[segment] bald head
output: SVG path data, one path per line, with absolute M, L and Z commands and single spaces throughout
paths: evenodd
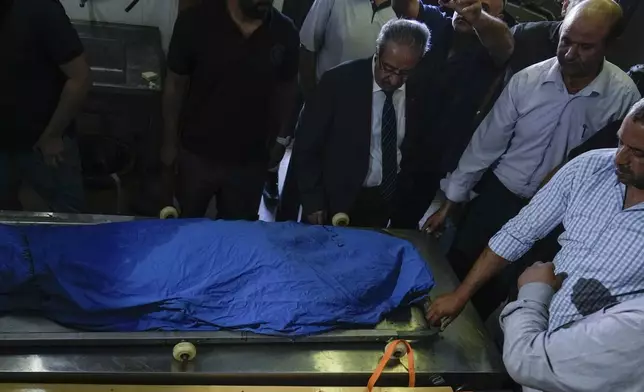
M 584 0 L 568 11 L 561 28 L 560 40 L 557 55 L 564 75 L 573 78 L 583 78 L 594 77 L 601 69 L 604 59 L 607 42 L 620 22 L 622 15 L 621 7 L 612 0 Z
M 606 37 L 608 37 L 612 31 L 619 23 L 623 16 L 623 11 L 619 4 L 612 0 L 570 0 L 564 20 L 564 27 L 574 24 L 586 25 L 586 29 L 593 29 L 606 31 Z

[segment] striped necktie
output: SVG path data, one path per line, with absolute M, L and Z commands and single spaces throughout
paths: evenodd
M 396 187 L 396 179 L 398 170 L 397 149 L 397 119 L 393 101 L 393 92 L 384 92 L 386 99 L 383 106 L 382 117 L 381 142 L 382 146 L 382 171 L 381 194 L 386 201 L 390 201 L 394 194 Z

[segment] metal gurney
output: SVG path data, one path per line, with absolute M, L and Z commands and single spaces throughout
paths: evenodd
M 364 376 L 370 373 L 386 342 L 394 338 L 414 341 L 418 358 L 417 372 L 426 377 L 418 379 L 420 385 L 461 384 L 471 379 L 483 385 L 493 385 L 504 378 L 501 361 L 470 306 L 447 331 L 438 335 L 425 324 L 422 308 L 401 309 L 374 329 L 339 331 L 294 340 L 263 336 L 239 332 L 187 332 L 88 333 L 69 330 L 41 318 L 6 316 L 0 318 L 0 337 L 3 348 L 0 357 L 0 377 L 20 381 L 31 375 L 44 372 L 53 377 L 61 373 L 97 377 L 107 374 L 118 379 L 133 377 L 161 381 L 181 375 L 183 382 L 203 382 L 205 377 L 217 376 L 217 382 L 249 384 L 249 377 L 260 379 L 273 378 L 281 384 L 314 384 L 335 385 L 335 376 L 342 385 L 364 385 Z M 1 213 L 0 224 L 93 224 L 133 220 L 135 217 L 49 214 Z M 456 281 L 434 246 L 420 233 L 393 232 L 394 235 L 410 240 L 427 260 L 435 274 L 437 282 L 433 295 L 452 290 Z M 183 341 L 193 342 L 198 348 L 200 354 L 187 370 L 180 367 L 172 360 L 172 346 Z M 403 369 L 393 369 L 382 378 L 383 386 L 404 379 Z

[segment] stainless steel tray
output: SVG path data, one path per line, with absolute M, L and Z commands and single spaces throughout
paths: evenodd
M 188 341 L 201 344 L 268 343 L 300 342 L 309 343 L 384 342 L 394 339 L 419 340 L 430 338 L 438 333 L 438 329 L 429 327 L 423 315 L 426 304 L 397 310 L 373 329 L 362 329 L 340 330 L 306 337 L 294 338 L 260 335 L 248 332 L 232 331 L 190 332 L 84 332 L 66 328 L 46 319 L 32 316 L 14 315 L 0 316 L 0 346 L 8 347 L 43 346 L 107 346 L 142 345 L 175 344 L 182 341 Z M 12 212 L 0 211 L 0 224 L 19 225 L 80 225 L 125 222 L 143 218 L 124 216 Z

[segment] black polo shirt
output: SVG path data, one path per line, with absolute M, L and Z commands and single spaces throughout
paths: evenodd
M 528 67 L 556 56 L 562 22 L 560 21 L 544 21 L 542 22 L 533 22 L 525 23 L 514 26 L 511 30 L 515 41 L 514 51 L 509 61 L 506 77 L 506 83 L 516 73 Z
M 78 57 L 84 52 L 83 47 L 77 34 L 58 0 L 15 0 L 0 28 L 0 43 L 6 56 L 0 62 L 0 130 L 2 137 L 1 150 L 30 150 L 47 126 L 57 107 L 63 87 L 67 79 L 59 67 Z M 68 132 L 74 129 L 71 125 Z
M 183 148 L 221 163 L 240 164 L 264 162 L 268 159 L 268 146 L 274 139 L 279 130 L 278 120 L 271 109 L 272 99 L 276 90 L 280 84 L 294 79 L 297 75 L 299 40 L 297 30 L 291 21 L 273 8 L 264 23 L 250 37 L 245 38 L 229 14 L 225 1 L 208 1 L 180 13 L 176 23 L 168 54 L 168 68 L 179 75 L 189 75 L 191 81 L 187 99 L 183 106 L 181 122 L 181 140 Z

